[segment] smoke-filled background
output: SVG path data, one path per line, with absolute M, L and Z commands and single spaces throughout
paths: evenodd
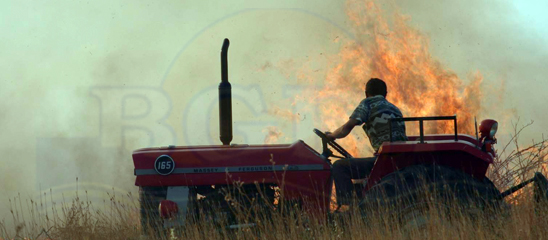
M 524 141 L 542 137 L 548 127 L 546 123 L 548 34 L 546 27 L 548 4 L 540 1 L 366 1 L 268 1 L 234 1 L 221 3 L 210 1 L 4 1 L 0 3 L 0 80 L 0 144 L 1 158 L 0 219 L 7 218 L 8 199 L 19 195 L 28 199 L 39 197 L 41 191 L 51 193 L 56 198 L 73 191 L 77 185 L 100 199 L 106 191 L 135 192 L 131 150 L 153 146 L 218 144 L 217 87 L 220 80 L 219 52 L 224 37 L 232 41 L 229 53 L 229 78 L 233 85 L 234 143 L 285 143 L 302 139 L 319 150 L 318 141 L 311 130 L 315 127 L 329 131 L 343 123 L 363 97 L 364 83 L 371 77 L 383 77 L 389 85 L 389 100 L 399 105 L 407 116 L 458 114 L 460 129 L 472 134 L 473 117 L 498 119 L 501 124 L 498 135 L 501 142 L 508 141 L 512 122 L 535 120 Z M 370 154 L 369 142 L 358 128 L 344 143 L 351 151 L 364 155 Z M 445 130 L 445 125 L 429 126 L 431 131 Z

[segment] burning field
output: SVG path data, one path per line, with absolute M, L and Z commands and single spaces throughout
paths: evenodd
M 353 27 L 355 39 L 345 43 L 328 71 L 322 88 L 309 91 L 297 96 L 297 101 L 306 101 L 310 103 L 320 103 L 321 121 L 316 124 L 333 130 L 342 124 L 345 119 L 364 97 L 365 83 L 372 77 L 381 78 L 387 83 L 388 91 L 387 99 L 400 108 L 405 116 L 442 116 L 457 115 L 460 132 L 474 135 L 474 119 L 481 116 L 483 93 L 481 89 L 483 78 L 480 72 L 471 73 L 468 79 L 463 80 L 430 53 L 430 38 L 409 25 L 409 17 L 401 14 L 396 8 L 391 14 L 380 8 L 381 4 L 371 1 L 348 1 L 347 13 Z M 371 150 L 364 149 L 362 132 L 341 140 L 342 144 L 348 147 L 350 152 L 356 155 L 371 155 Z M 425 132 L 431 134 L 452 132 L 453 127 L 451 122 L 437 122 L 425 125 Z M 418 135 L 418 126 L 410 125 L 407 129 L 409 135 Z M 301 79 L 312 82 L 316 79 L 308 79 L 305 74 Z
M 324 79 L 316 79 L 306 67 L 298 68 L 296 76 L 298 83 L 309 86 L 291 97 L 292 104 L 303 106 L 305 110 L 317 109 L 322 117 L 314 120 L 315 127 L 332 131 L 341 125 L 364 97 L 365 82 L 373 77 L 383 79 L 387 84 L 389 101 L 400 108 L 405 116 L 444 116 L 457 115 L 459 132 L 476 136 L 475 119 L 496 118 L 505 126 L 505 138 L 496 145 L 497 155 L 486 176 L 502 191 L 530 178 L 537 172 L 548 174 L 547 154 L 548 140 L 542 139 L 524 145 L 520 139 L 533 123 L 516 120 L 513 113 L 491 104 L 503 98 L 505 81 L 494 88 L 484 88 L 485 80 L 481 69 L 474 70 L 464 79 L 431 52 L 431 37 L 410 23 L 411 17 L 401 13 L 395 3 L 384 4 L 379 1 L 364 1 L 348 0 L 345 10 L 353 36 L 347 39 L 334 38 L 341 46 L 338 53 L 327 57 L 328 63 Z M 101 203 L 90 200 L 87 190 L 80 189 L 71 197 L 54 199 L 51 192 L 42 192 L 38 200 L 19 195 L 9 200 L 10 215 L 0 222 L 0 240 L 15 239 L 38 239 L 42 240 L 83 239 L 544 239 L 548 234 L 548 201 L 541 205 L 535 200 L 532 188 L 526 187 L 508 199 L 503 213 L 479 212 L 457 206 L 427 202 L 428 208 L 414 214 L 423 217 L 418 221 L 407 221 L 399 219 L 400 212 L 392 209 L 375 209 L 375 214 L 366 214 L 354 208 L 344 213 L 332 212 L 326 217 L 319 217 L 305 209 L 287 208 L 281 204 L 283 196 L 278 198 L 275 205 L 269 206 L 274 213 L 254 216 L 254 226 L 234 229 L 220 227 L 211 219 L 190 219 L 187 225 L 155 235 L 144 236 L 140 216 L 140 201 L 131 193 L 121 195 L 112 191 Z M 357 128 L 348 137 L 337 141 L 355 156 L 370 156 L 373 152 L 362 130 Z M 283 129 L 267 125 L 259 135 L 264 135 L 264 143 L 281 143 L 286 135 Z M 283 107 L 279 106 L 266 112 L 270 115 L 287 122 L 299 122 L 300 116 Z M 425 125 L 426 134 L 453 133 L 453 122 L 433 122 Z M 250 212 L 233 205 L 236 218 L 249 220 Z M 418 125 L 408 124 L 407 135 L 418 135 Z M 261 70 L 272 67 L 268 61 Z

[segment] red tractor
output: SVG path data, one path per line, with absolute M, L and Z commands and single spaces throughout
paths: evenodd
M 227 54 L 229 42 L 226 38 L 221 51 L 222 81 L 219 87 L 220 113 L 220 139 L 224 145 L 206 146 L 174 146 L 140 149 L 133 152 L 136 180 L 135 185 L 139 187 L 141 206 L 141 223 L 146 234 L 151 231 L 150 226 L 163 227 L 184 223 L 189 216 L 208 215 L 215 221 L 226 223 L 224 227 L 233 228 L 252 226 L 252 222 L 240 223 L 231 213 L 232 200 L 242 199 L 239 206 L 252 205 L 250 198 L 265 203 L 265 211 L 272 210 L 271 206 L 280 205 L 279 192 L 283 191 L 283 201 L 297 203 L 300 207 L 313 213 L 326 216 L 330 211 L 333 183 L 331 173 L 331 158 L 354 158 L 336 142 L 327 139 L 324 133 L 314 128 L 314 132 L 322 139 L 322 153 L 318 152 L 300 140 L 292 144 L 262 145 L 230 145 L 232 138 L 231 86 L 228 81 Z M 494 159 L 495 134 L 498 124 L 493 120 L 484 120 L 479 127 L 481 137 L 458 134 L 456 116 L 436 117 L 396 118 L 389 121 L 419 121 L 420 136 L 410 136 L 407 142 L 385 142 L 379 150 L 375 165 L 370 175 L 356 193 L 363 209 L 379 204 L 388 206 L 420 201 L 419 191 L 426 181 L 431 189 L 444 193 L 450 192 L 459 198 L 471 200 L 486 207 L 502 204 L 504 198 L 531 182 L 535 182 L 535 195 L 539 200 L 547 198 L 548 180 L 539 172 L 532 179 L 501 193 L 486 176 L 487 169 Z M 453 120 L 454 134 L 427 135 L 423 134 L 423 121 Z M 237 184 L 239 191 L 230 191 Z M 329 147 L 335 150 L 340 156 L 333 154 Z M 231 200 L 226 197 L 231 194 Z

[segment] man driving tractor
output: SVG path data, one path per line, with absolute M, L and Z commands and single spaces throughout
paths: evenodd
M 376 78 L 372 78 L 367 82 L 365 92 L 366 98 L 362 100 L 352 114 L 347 122 L 333 132 L 327 132 L 326 135 L 331 140 L 346 137 L 355 126 L 363 124 L 363 128 L 376 154 L 383 142 L 390 141 L 389 118 L 399 118 L 403 117 L 401 111 L 394 105 L 386 100 L 387 90 L 386 84 L 383 80 Z M 369 158 L 352 158 L 342 159 L 334 162 L 332 171 L 336 190 L 337 202 L 339 206 L 348 205 L 352 205 L 352 198 L 353 186 L 352 179 L 357 179 L 366 178 L 371 171 L 375 163 L 376 157 Z M 392 128 L 392 137 L 394 141 L 406 141 L 407 139 L 404 122 L 394 122 Z

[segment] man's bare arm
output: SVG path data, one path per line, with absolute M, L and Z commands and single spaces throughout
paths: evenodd
M 346 137 L 352 130 L 357 124 L 358 126 L 360 122 L 358 120 L 350 118 L 344 125 L 343 125 L 337 129 L 332 133 L 327 132 L 327 137 L 333 140 L 333 139 L 342 138 Z

